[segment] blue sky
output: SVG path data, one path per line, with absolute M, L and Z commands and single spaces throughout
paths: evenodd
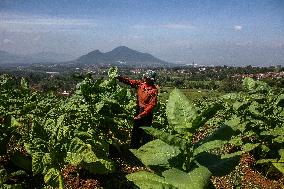
M 149 0 L 39 0 L 0 0 L 0 50 L 21 54 L 27 54 L 45 51 L 50 51 L 67 54 L 76 57 L 96 49 L 103 51 L 109 51 L 118 46 L 124 45 L 136 50 L 150 53 L 166 61 L 175 62 L 190 63 L 194 60 L 197 64 L 242 65 L 284 65 L 284 0 Z

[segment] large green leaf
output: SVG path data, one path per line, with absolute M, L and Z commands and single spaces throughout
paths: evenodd
M 80 164 L 84 166 L 85 166 L 86 169 L 93 173 L 104 174 L 112 172 L 114 169 L 114 165 L 110 160 L 98 158 L 95 154 L 94 152 L 90 151 L 89 152 L 85 151 L 87 152 L 77 153 L 68 152 L 66 157 L 65 160 L 67 162 L 74 165 L 78 165 Z
M 166 109 L 166 112 L 169 124 L 178 132 L 182 133 L 184 128 L 191 128 L 192 126 L 192 121 L 196 118 L 197 114 L 197 112 L 195 108 L 181 91 L 177 89 L 174 89 L 171 93 L 169 97 Z
M 211 172 L 206 168 L 202 166 L 201 166 L 194 169 L 188 173 L 182 171 L 174 168 L 168 170 L 162 173 L 162 174 L 165 178 L 165 181 L 170 184 L 174 186 L 179 189 L 189 189 L 187 188 L 194 189 L 206 189 L 208 185 L 210 182 Z
M 140 172 L 133 173 L 126 176 L 127 179 L 132 182 L 141 189 L 178 189 L 178 188 L 166 182 L 164 178 L 153 173 L 148 172 L 144 171 L 138 171 Z
M 284 94 L 281 94 L 277 99 L 276 104 L 280 107 L 284 108 Z
M 45 183 L 46 183 L 52 186 L 53 187 L 57 187 L 59 184 L 59 179 L 60 171 L 54 168 L 49 168 L 51 169 L 48 169 L 44 176 L 44 179 Z
M 203 166 L 209 169 L 212 174 L 218 176 L 222 176 L 227 174 L 231 172 L 239 162 L 239 156 L 237 155 L 234 156 L 229 158 L 225 158 L 223 159 L 219 156 L 205 152 L 196 157 L 196 161 Z
M 96 161 L 89 161 L 91 162 L 84 161 L 82 164 L 86 169 L 92 173 L 97 174 L 105 174 L 113 172 L 115 169 L 114 163 L 109 160 L 103 159 L 99 159 Z
M 174 89 L 171 93 L 169 97 L 166 109 L 167 118 L 170 125 L 173 129 L 181 134 L 185 134 L 190 136 L 192 134 L 191 132 L 198 128 L 202 126 L 219 111 L 222 107 L 221 103 L 216 103 L 212 104 L 206 108 L 199 114 L 198 114 L 196 109 L 195 107 L 186 97 L 180 90 L 176 89 Z
M 243 86 L 246 88 L 244 89 L 251 90 L 255 89 L 256 85 L 256 82 L 251 78 L 248 77 L 243 80 Z
M 82 140 L 77 137 L 74 137 L 70 142 L 70 143 L 67 148 L 68 152 L 81 153 L 82 153 L 86 150 L 90 149 L 92 147 L 90 146 L 82 141 Z
M 108 71 L 108 77 L 111 79 L 118 77 L 118 68 L 116 67 L 111 67 Z
M 235 131 L 240 130 L 242 132 L 244 132 L 246 128 L 246 125 L 242 124 L 241 122 L 241 118 L 235 115 L 233 115 L 230 119 L 225 121 L 225 124 L 229 126 Z
M 75 137 L 70 144 L 68 148 L 67 157 L 66 155 L 65 161 L 71 164 L 76 165 L 83 164 L 90 172 L 95 173 L 103 174 L 111 172 L 114 170 L 114 166 L 112 162 L 105 157 L 106 158 L 98 158 L 94 151 L 92 150 L 92 146 L 89 144 L 84 143 L 80 138 Z
M 244 152 L 248 152 L 254 149 L 260 145 L 259 143 L 247 143 L 241 147 L 242 151 Z
M 280 158 L 278 161 L 279 162 L 274 162 L 272 163 L 273 165 L 274 166 L 281 172 L 284 174 L 284 149 L 281 149 L 277 152 L 279 152 Z
M 228 154 L 226 154 L 222 155 L 222 159 L 229 158 L 236 156 L 242 155 L 242 154 L 250 151 L 256 148 L 261 144 L 258 143 L 247 143 L 241 146 L 241 150 L 239 151 Z
M 220 157 L 223 159 L 232 158 L 233 157 L 242 155 L 242 154 L 246 152 L 240 151 L 236 151 L 238 152 L 228 153 L 230 154 L 225 154 Z
M 169 145 L 166 143 L 158 139 L 150 142 L 149 142 L 141 147 L 137 150 L 133 149 L 131 151 L 137 158 L 141 160 L 143 164 L 148 166 L 151 165 L 156 165 L 168 167 L 169 165 L 169 159 L 170 159 L 178 155 L 180 152 L 179 148 L 174 146 Z
M 244 88 L 248 90 L 249 91 L 253 92 L 257 92 L 266 91 L 270 89 L 270 88 L 267 84 L 267 83 L 260 81 L 256 81 L 251 78 L 247 78 L 249 77 L 245 78 L 243 81 L 243 84 Z
M 176 146 L 180 148 L 182 150 L 186 150 L 190 144 L 186 140 L 174 135 L 172 135 L 166 132 L 150 127 L 142 127 L 146 132 L 161 140 L 166 143 L 170 145 Z
M 272 142 L 277 143 L 284 143 L 284 136 L 282 135 L 280 136 L 278 136 L 272 140 Z
M 33 174 L 37 174 L 42 172 L 44 167 L 43 168 L 43 164 L 42 160 L 44 155 L 44 153 L 40 152 L 36 152 L 32 154 L 32 168 Z
M 214 141 L 210 141 L 203 144 L 195 149 L 194 148 L 193 155 L 195 156 L 201 153 L 209 151 L 214 149 L 223 147 L 227 142 L 228 141 L 218 140 L 212 140 Z
M 15 117 L 11 116 L 11 126 L 13 127 L 17 127 L 21 126 L 21 123 L 19 122 L 18 121 Z
M 284 127 L 277 127 L 275 128 L 261 132 L 260 134 L 263 135 L 279 136 L 284 136 Z
M 261 159 L 256 162 L 258 164 L 273 163 L 277 163 L 279 161 L 276 159 Z M 284 161 L 282 162 L 283 164 L 284 162 Z
M 65 160 L 67 162 L 73 165 L 79 165 L 83 160 L 83 155 L 81 153 L 77 153 L 67 152 L 67 154 Z
M 280 172 L 284 174 L 284 162 L 278 162 L 276 163 L 272 163 L 274 167 L 276 167 Z
M 21 184 L 4 184 L 3 187 L 3 189 L 22 189 L 23 188 Z
M 195 129 L 200 127 L 202 126 L 218 112 L 223 106 L 222 107 L 221 103 L 214 103 L 209 106 L 210 107 L 205 108 L 205 110 L 201 110 L 203 111 L 194 119 L 192 123 L 192 127 Z
M 207 137 L 201 140 L 197 143 L 194 145 L 198 147 L 199 146 L 207 142 L 217 140 L 227 141 L 230 140 L 234 133 L 234 130 L 230 127 L 226 125 L 222 125 L 222 126 L 213 131 L 214 132 Z

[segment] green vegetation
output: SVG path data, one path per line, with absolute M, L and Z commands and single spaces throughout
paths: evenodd
M 67 97 L 58 96 L 53 93 L 43 93 L 38 91 L 30 90 L 28 83 L 25 79 L 15 80 L 6 75 L 2 75 L 0 81 L 0 188 L 73 188 L 65 174 L 67 167 L 76 167 L 73 178 L 96 178 L 102 182 L 112 183 L 112 187 L 123 188 L 189 188 L 197 189 L 208 188 L 215 188 L 211 178 L 232 174 L 238 166 L 240 158 L 245 154 L 252 154 L 256 160 L 255 168 L 261 175 L 280 175 L 283 179 L 284 149 L 284 97 L 283 88 L 272 87 L 261 81 L 256 81 L 250 78 L 244 79 L 241 84 L 241 91 L 230 93 L 219 92 L 206 89 L 181 89 L 161 88 L 160 101 L 155 111 L 153 127 L 144 128 L 145 132 L 151 134 L 155 139 L 140 148 L 128 150 L 129 135 L 135 110 L 135 97 L 131 90 L 117 84 L 116 77 L 118 73 L 117 67 L 108 70 L 108 78 L 92 78 L 90 74 L 84 76 L 83 80 L 77 84 L 71 96 Z M 126 158 L 137 166 L 145 167 L 136 171 L 122 173 L 118 168 L 123 165 L 115 160 L 116 156 L 122 156 L 127 151 Z M 204 129 L 208 132 L 202 137 L 196 138 Z M 240 183 L 236 182 L 235 187 L 241 187 Z
M 157 139 L 146 144 L 137 150 L 131 150 L 145 165 L 151 167 L 154 173 L 145 172 L 132 173 L 126 177 L 141 188 L 150 188 L 149 184 L 157 188 L 188 188 L 189 183 L 192 189 L 199 188 L 209 188 L 210 176 L 222 176 L 228 174 L 236 164 L 240 155 L 249 152 L 254 154 L 257 158 L 257 164 L 270 164 L 267 166 L 260 167 L 264 174 L 270 174 L 266 171 L 271 171 L 276 168 L 283 174 L 283 148 L 284 140 L 283 136 L 284 110 L 283 104 L 284 100 L 283 91 L 275 91 L 265 83 L 246 78 L 244 81 L 244 87 L 248 92 L 234 93 L 228 94 L 221 97 L 216 101 L 208 104 L 200 110 L 196 107 L 177 89 L 173 90 L 170 95 L 166 110 L 169 123 L 168 127 L 163 130 L 151 128 L 145 128 L 146 131 L 156 137 Z M 210 122 L 218 125 L 214 132 L 196 143 L 193 143 L 193 135 L 201 126 Z M 235 148 L 233 153 L 227 153 L 221 150 L 227 145 L 231 145 Z
M 108 80 L 98 80 L 94 81 L 89 78 L 78 84 L 76 92 L 72 97 L 65 99 L 28 91 L 27 84 L 23 78 L 19 87 L 12 84 L 12 80 L 5 76 L 1 77 L 1 135 L 0 139 L 1 147 L 1 155 L 8 155 L 11 161 L 25 174 L 41 175 L 44 176 L 44 183 L 49 186 L 63 188 L 63 182 L 61 171 L 67 164 L 77 165 L 87 170 L 91 173 L 106 174 L 114 171 L 114 163 L 108 158 L 109 150 L 109 144 L 120 144 L 126 142 L 128 134 L 127 130 L 130 126 L 129 120 L 131 120 L 135 104 L 134 98 L 128 90 L 120 87 L 116 84 L 115 75 L 116 70 L 110 70 Z M 1 187 L 9 187 L 5 182 L 7 179 L 6 173 L 2 178 Z M 3 173 L 7 172 L 4 166 L 0 168 Z M 18 146 L 23 150 L 19 152 L 16 146 Z

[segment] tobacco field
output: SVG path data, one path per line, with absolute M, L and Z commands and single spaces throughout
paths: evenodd
M 5 74 L 0 77 L 0 188 L 8 189 L 29 188 L 112 188 L 173 189 L 242 188 L 284 188 L 284 90 L 280 88 L 274 88 L 263 82 L 247 78 L 243 80 L 243 91 L 235 93 L 229 93 L 211 100 L 190 101 L 179 89 L 172 90 L 166 103 L 159 102 L 155 110 L 153 126 L 142 129 L 153 136 L 153 140 L 138 149 L 129 149 L 130 136 L 136 104 L 136 98 L 134 92 L 127 87 L 118 83 L 116 79 L 118 72 L 117 68 L 110 68 L 108 78 L 95 80 L 87 75 L 84 80 L 76 85 L 76 89 L 68 98 L 49 93 L 43 93 L 31 90 L 27 82 L 24 78 L 18 83 Z

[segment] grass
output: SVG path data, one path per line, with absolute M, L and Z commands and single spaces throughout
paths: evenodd
M 202 99 L 206 100 L 207 99 L 211 99 L 215 98 L 224 94 L 224 93 L 217 91 L 213 90 L 197 89 L 180 89 L 186 96 L 190 101 L 194 101 Z M 175 88 L 164 87 L 166 88 L 161 88 L 159 96 L 159 100 L 162 102 L 164 102 L 168 99 L 170 92 Z

